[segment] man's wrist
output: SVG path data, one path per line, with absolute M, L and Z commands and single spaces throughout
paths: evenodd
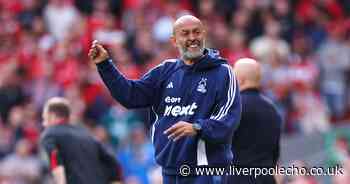
M 201 130 L 202 130 L 202 126 L 201 125 L 197 123 L 193 123 L 192 126 L 192 128 L 197 132 L 195 133 L 200 134 Z
M 96 62 L 94 63 L 98 66 L 99 65 L 103 65 L 105 63 L 110 62 L 108 61 L 112 58 L 109 57 L 107 58 L 106 58 L 98 62 Z

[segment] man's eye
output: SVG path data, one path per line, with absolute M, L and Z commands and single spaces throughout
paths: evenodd
M 200 30 L 196 30 L 195 29 L 194 34 L 198 34 L 197 35 L 201 33 L 201 31 Z

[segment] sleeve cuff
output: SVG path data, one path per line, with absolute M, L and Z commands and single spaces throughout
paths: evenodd
M 109 59 L 106 59 L 101 62 L 96 64 L 96 65 L 98 68 L 99 69 L 103 70 L 111 66 L 112 64 L 113 63 L 111 58 L 107 58 Z
M 194 122 L 198 124 L 201 126 L 201 130 L 198 132 L 197 133 L 198 136 L 202 138 L 202 132 L 204 131 L 205 127 L 205 121 L 201 119 L 197 120 Z

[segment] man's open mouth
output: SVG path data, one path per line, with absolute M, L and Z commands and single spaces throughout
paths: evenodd
M 194 42 L 191 43 L 186 45 L 186 47 L 192 49 L 199 48 L 200 46 L 200 42 L 198 41 Z

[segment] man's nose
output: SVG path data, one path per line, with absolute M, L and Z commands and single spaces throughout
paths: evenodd
M 189 40 L 192 41 L 196 40 L 196 37 L 192 32 L 189 36 Z

